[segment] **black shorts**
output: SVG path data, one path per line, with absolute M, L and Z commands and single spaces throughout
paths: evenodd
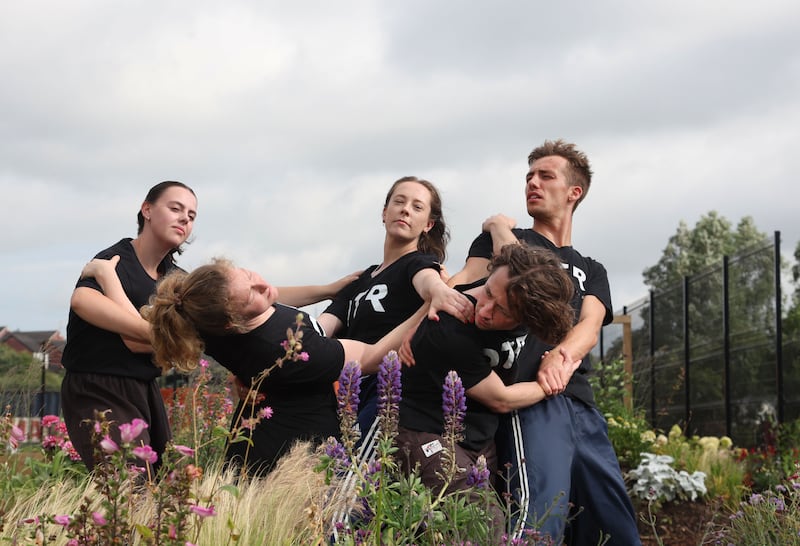
M 159 454 L 159 462 L 167 444 L 171 438 L 171 434 L 165 406 L 158 386 L 155 380 L 148 381 L 118 376 L 87 373 L 66 373 L 61 388 L 61 401 L 64 418 L 71 442 L 90 471 L 94 465 L 92 434 L 96 411 L 110 410 L 105 417 L 112 423 L 111 436 L 118 444 L 120 440 L 118 425 L 131 422 L 134 418 L 140 418 L 149 425 L 135 441 L 137 445 L 148 444 Z

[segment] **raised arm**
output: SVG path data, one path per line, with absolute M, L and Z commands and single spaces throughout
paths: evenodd
M 516 225 L 516 220 L 502 214 L 496 214 L 484 221 L 482 225 L 482 230 L 489 233 L 492 239 L 492 248 L 493 254 L 498 254 L 505 244 L 519 244 L 517 237 L 513 234 L 512 230 Z
M 404 336 L 412 327 L 416 327 L 425 316 L 428 310 L 428 306 L 424 305 L 413 315 L 374 344 L 367 344 L 357 341 L 344 339 L 340 340 L 345 352 L 345 361 L 359 361 L 363 373 L 376 373 L 382 359 L 389 351 L 398 349 Z

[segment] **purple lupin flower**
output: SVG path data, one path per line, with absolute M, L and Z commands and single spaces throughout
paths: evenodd
M 474 487 L 477 489 L 488 489 L 490 472 L 487 466 L 485 455 L 480 455 L 475 464 L 471 465 L 470 469 L 467 475 L 466 484 L 469 487 Z
M 463 433 L 464 427 L 463 423 L 466 412 L 466 402 L 465 391 L 461 380 L 456 371 L 450 370 L 446 376 L 443 387 L 442 404 L 444 419 L 444 436 L 456 443 L 463 440 Z
M 324 445 L 324 454 L 334 461 L 334 467 L 333 471 L 337 473 L 347 469 L 350 465 L 350 459 L 343 445 L 339 441 L 330 436 Z
M 352 451 L 360 435 L 357 420 L 359 402 L 361 369 L 358 362 L 347 362 L 344 366 L 339 378 L 339 385 L 337 393 L 338 411 L 343 442 L 348 449 Z
M 377 413 L 380 419 L 380 437 L 384 439 L 393 439 L 397 432 L 400 400 L 402 400 L 401 373 L 401 364 L 396 351 L 390 351 L 383 359 L 379 367 L 378 376 L 378 400 Z

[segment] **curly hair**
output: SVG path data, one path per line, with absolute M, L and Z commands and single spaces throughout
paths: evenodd
M 414 182 L 419 184 L 426 188 L 430 194 L 430 212 L 429 219 L 434 223 L 432 228 L 427 232 L 423 232 L 420 236 L 418 242 L 418 250 L 421 252 L 436 255 L 440 263 L 444 263 L 446 256 L 446 247 L 450 239 L 450 234 L 445 222 L 442 210 L 442 199 L 436 187 L 429 181 L 413 176 L 407 176 L 399 179 L 393 183 L 385 199 L 384 208 L 387 207 L 392 196 L 398 185 L 405 182 Z
M 576 185 L 581 187 L 583 191 L 581 197 L 576 201 L 573 211 L 582 202 L 589 190 L 592 176 L 592 172 L 588 157 L 585 153 L 577 149 L 575 144 L 566 142 L 562 139 L 558 139 L 554 141 L 547 140 L 540 146 L 531 151 L 528 157 L 528 166 L 538 159 L 550 156 L 558 156 L 564 158 L 567 162 L 568 167 L 565 173 L 569 185 Z
M 507 289 L 509 311 L 514 318 L 527 327 L 532 334 L 544 341 L 554 345 L 561 341 L 573 326 L 576 314 L 570 303 L 576 291 L 572 281 L 556 255 L 548 249 L 531 247 L 525 244 L 507 244 L 491 260 L 490 271 L 507 265 L 509 278 Z
M 199 267 L 190 273 L 176 271 L 166 276 L 159 282 L 156 292 L 150 299 L 150 304 L 142 309 L 142 316 L 151 323 L 151 341 L 154 351 L 154 362 L 165 371 L 173 367 L 184 373 L 196 368 L 204 348 L 203 334 L 222 335 L 236 331 L 241 323 L 229 296 L 229 272 L 233 266 L 228 260 L 216 259 L 210 264 Z

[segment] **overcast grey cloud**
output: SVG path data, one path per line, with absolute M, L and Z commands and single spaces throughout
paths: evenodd
M 385 193 L 394 180 L 409 173 L 430 179 L 440 187 L 452 236 L 447 267 L 457 272 L 484 217 L 502 211 L 528 226 L 522 194 L 527 152 L 546 139 L 566 137 L 588 153 L 595 171 L 594 185 L 576 215 L 572 243 L 607 266 L 616 308 L 646 295 L 641 270 L 655 263 L 681 219 L 691 225 L 712 209 L 736 223 L 749 214 L 763 232 L 782 231 L 787 258 L 800 236 L 793 165 L 800 139 L 800 4 L 794 1 L 740 2 L 632 1 L 541 3 L 503 0 L 496 2 L 304 2 L 194 1 L 137 2 L 81 0 L 0 3 L 0 325 L 22 330 L 65 329 L 70 295 L 82 265 L 97 251 L 135 232 L 135 215 L 148 188 L 161 180 L 178 179 L 194 187 L 200 203 L 194 238 L 180 262 L 189 269 L 221 254 L 256 270 L 278 285 L 327 281 L 380 260 L 383 234 L 379 216 Z

